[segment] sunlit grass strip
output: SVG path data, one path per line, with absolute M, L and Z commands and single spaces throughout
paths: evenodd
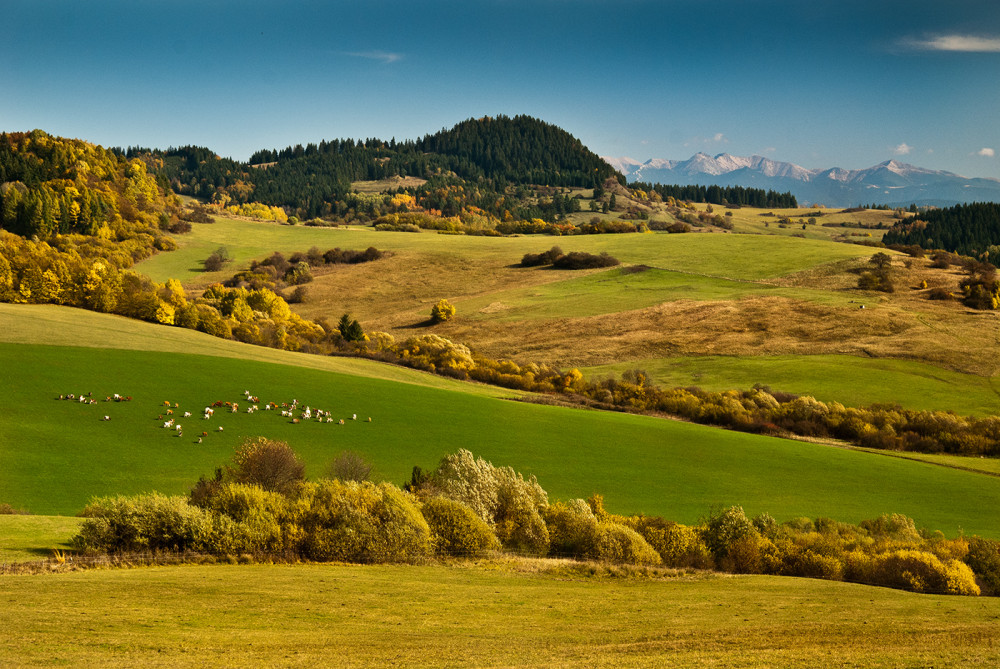
M 655 384 L 665 387 L 699 387 L 711 391 L 752 388 L 756 383 L 766 385 L 777 391 L 811 395 L 822 401 L 838 401 L 848 406 L 865 406 L 876 403 L 898 404 L 908 409 L 929 410 L 954 410 L 963 414 L 982 416 L 1000 413 L 1000 400 L 989 378 L 947 370 L 924 363 L 884 358 L 875 359 L 841 355 L 785 355 L 781 356 L 693 356 L 647 359 L 582 369 L 588 377 L 597 378 L 611 374 L 617 376 L 628 369 L 642 369 L 647 371 Z
M 486 564 L 483 569 L 431 566 L 188 566 L 81 572 L 50 576 L 4 577 L 4 606 L 0 608 L 0 663 L 15 666 L 61 663 L 76 666 L 328 664 L 336 657 L 339 666 L 442 666 L 559 666 L 580 667 L 636 665 L 820 667 L 834 663 L 860 667 L 950 665 L 993 666 L 1000 662 L 1000 644 L 995 633 L 995 606 L 977 599 L 922 595 L 841 583 L 773 577 L 686 577 L 659 580 L 587 576 L 546 560 L 522 566 L 506 562 Z

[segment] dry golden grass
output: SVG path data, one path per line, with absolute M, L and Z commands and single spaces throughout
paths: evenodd
M 687 577 L 656 579 L 520 572 L 499 564 L 494 567 L 286 565 L 187 566 L 5 577 L 5 607 L 0 612 L 0 664 L 7 666 L 186 666 L 639 667 L 861 667 L 996 666 L 1000 657 L 995 604 L 978 598 L 923 595 L 842 583 L 775 577 Z
M 401 177 L 397 176 L 382 180 L 352 182 L 351 186 L 352 190 L 356 190 L 364 193 L 380 193 L 391 189 L 393 190 L 401 188 L 418 188 L 428 181 L 425 179 L 411 176 Z
M 388 261 L 335 269 L 310 284 L 310 301 L 296 308 L 306 317 L 335 319 L 346 310 L 362 321 L 367 329 L 387 331 L 400 339 L 424 332 L 430 308 L 442 296 L 483 305 L 473 316 L 460 310 L 458 319 L 433 327 L 435 333 L 465 343 L 490 356 L 544 362 L 564 367 L 591 366 L 623 361 L 682 355 L 723 355 L 836 354 L 923 361 L 952 370 L 990 377 L 1000 371 L 1000 364 L 993 352 L 1000 341 L 1000 315 L 966 308 L 959 301 L 930 301 L 926 295 L 937 286 L 957 291 L 961 271 L 930 268 L 928 260 L 893 255 L 897 289 L 893 294 L 855 290 L 860 272 L 868 267 L 866 260 L 842 260 L 778 278 L 756 281 L 762 288 L 776 286 L 801 291 L 802 299 L 756 293 L 722 300 L 672 299 L 649 307 L 581 317 L 512 319 L 513 306 L 496 295 L 517 289 L 544 291 L 547 284 L 583 275 L 512 268 L 506 259 L 426 251 L 401 251 Z M 810 298 L 833 293 L 837 300 Z M 555 239 L 568 249 L 573 241 Z M 927 280 L 928 289 L 916 288 Z

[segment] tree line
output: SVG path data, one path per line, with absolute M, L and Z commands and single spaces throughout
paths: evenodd
M 789 192 L 779 193 L 775 191 L 737 186 L 720 186 L 651 184 L 644 182 L 629 183 L 628 188 L 657 193 L 663 201 L 672 198 L 676 200 L 721 205 L 744 206 L 759 208 L 798 208 L 797 198 Z

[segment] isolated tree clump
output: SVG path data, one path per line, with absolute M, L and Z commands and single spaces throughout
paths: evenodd
M 225 247 L 220 247 L 209 256 L 204 262 L 205 271 L 218 271 L 222 269 L 224 265 L 231 261 L 231 258 L 228 251 Z
M 536 254 L 528 253 L 524 254 L 520 263 L 521 267 L 530 267 L 550 265 L 558 258 L 564 255 L 560 247 L 554 245 L 550 250 Z
M 265 490 L 282 493 L 287 492 L 296 484 L 305 479 L 305 466 L 291 447 L 285 442 L 262 437 L 247 438 L 238 448 L 233 457 L 233 464 L 229 469 L 230 479 L 236 482 L 257 485 Z
M 862 272 L 858 282 L 858 288 L 864 290 L 873 290 L 891 293 L 895 291 L 895 287 L 891 267 L 892 259 L 887 253 L 879 252 L 870 257 L 869 264 L 873 266 L 872 270 Z
M 435 323 L 439 323 L 447 321 L 453 318 L 456 312 L 456 308 L 446 299 L 442 299 L 431 308 L 431 320 Z
M 355 319 L 351 319 L 349 314 L 344 313 L 338 324 L 338 329 L 341 335 L 346 341 L 353 342 L 360 342 L 365 340 L 365 334 L 359 322 Z
M 616 266 L 621 262 L 605 252 L 598 255 L 582 252 L 572 252 L 565 254 L 558 246 L 554 246 L 548 251 L 537 254 L 526 253 L 520 263 L 522 267 L 532 267 L 550 265 L 559 269 L 583 269 Z
M 620 265 L 620 261 L 604 252 L 598 255 L 582 252 L 572 252 L 558 258 L 553 262 L 553 266 L 558 269 L 570 269 L 570 270 L 608 267 Z

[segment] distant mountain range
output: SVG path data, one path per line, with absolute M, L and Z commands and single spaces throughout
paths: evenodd
M 945 207 L 968 202 L 1000 202 L 1000 180 L 987 178 L 968 178 L 948 172 L 931 170 L 891 160 L 867 169 L 849 170 L 838 168 L 810 170 L 791 163 L 775 161 L 761 156 L 743 157 L 723 153 L 713 157 L 703 153 L 698 153 L 684 161 L 654 159 L 641 163 L 633 159 L 604 157 L 607 162 L 633 182 L 689 185 L 693 184 L 749 187 L 793 193 L 801 205 L 817 203 L 833 207 L 847 207 L 873 203 L 894 206 L 918 205 Z

